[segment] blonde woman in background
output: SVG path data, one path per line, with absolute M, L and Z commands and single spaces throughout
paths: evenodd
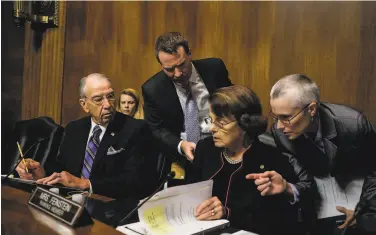
M 136 119 L 144 119 L 143 108 L 143 106 L 141 98 L 137 91 L 131 88 L 126 88 L 128 89 L 123 89 L 120 94 L 119 98 L 116 105 L 117 111 L 121 112 L 132 117 Z

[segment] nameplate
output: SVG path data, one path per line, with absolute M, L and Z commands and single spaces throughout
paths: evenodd
M 52 192 L 42 188 L 37 187 L 29 200 L 29 204 L 37 208 L 59 220 L 71 226 L 75 225 L 84 209 L 84 207 L 76 202 L 72 201 Z

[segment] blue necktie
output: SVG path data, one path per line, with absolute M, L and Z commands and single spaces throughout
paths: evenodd
M 200 139 L 200 128 L 198 118 L 198 111 L 197 104 L 193 98 L 191 93 L 188 94 L 185 110 L 185 129 L 187 137 L 187 141 L 197 143 Z
M 84 162 L 82 169 L 82 177 L 88 179 L 90 176 L 91 171 L 92 167 L 98 147 L 100 142 L 99 137 L 102 131 L 98 124 L 96 125 L 93 130 L 93 133 L 89 140 L 89 141 L 86 148 Z

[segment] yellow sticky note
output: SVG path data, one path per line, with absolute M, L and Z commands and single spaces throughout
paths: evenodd
M 164 213 L 164 208 L 161 206 L 158 206 L 145 210 L 143 215 L 145 222 L 146 226 L 150 229 L 153 234 L 162 235 L 163 235 L 171 232 L 175 230 L 168 224 L 167 219 Z

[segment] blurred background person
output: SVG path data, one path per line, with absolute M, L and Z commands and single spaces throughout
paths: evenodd
M 119 98 L 116 105 L 118 113 L 119 112 L 121 112 L 132 117 L 136 119 L 144 119 L 143 107 L 143 103 L 141 97 L 136 90 L 135 90 L 131 88 L 126 88 L 121 91 Z
M 282 154 L 278 149 L 265 144 L 259 141 L 258 136 L 267 130 L 267 121 L 262 115 L 262 109 L 259 99 L 255 93 L 246 87 L 234 85 L 229 87 L 221 88 L 211 95 L 209 100 L 210 106 L 209 116 L 206 120 L 214 137 L 209 137 L 198 142 L 193 163 L 193 173 L 188 175 L 190 183 L 213 179 L 213 197 L 205 201 L 196 208 L 196 218 L 200 220 L 211 220 L 225 218 L 230 220 L 231 226 L 260 234 L 299 234 L 297 213 L 299 204 L 298 200 L 309 198 L 311 193 L 316 188 L 313 178 L 307 174 L 305 169 L 295 162 L 290 162 L 288 156 Z

